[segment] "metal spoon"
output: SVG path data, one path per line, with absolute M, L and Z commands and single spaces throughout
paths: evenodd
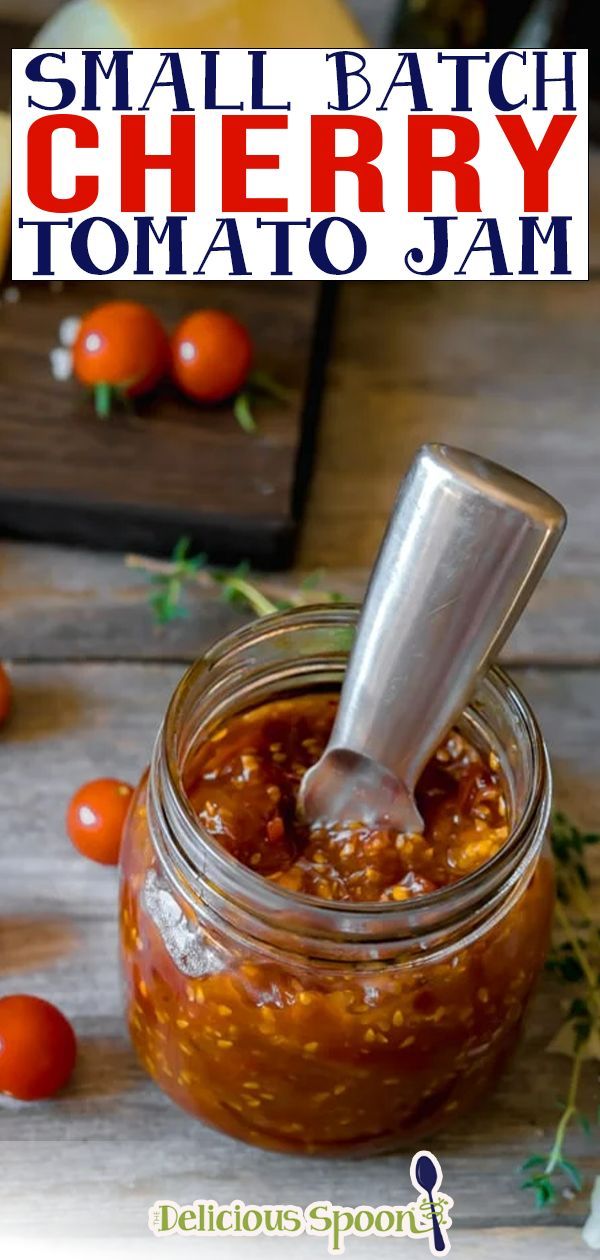
M 503 467 L 467 452 L 439 444 L 421 447 L 401 487 L 369 585 L 342 690 L 338 713 L 327 750 L 305 776 L 300 790 L 300 808 L 308 821 L 379 823 L 407 832 L 422 831 L 423 825 L 413 795 L 421 771 L 472 694 L 478 679 L 502 646 L 529 599 L 564 530 L 567 516 L 559 503 L 536 486 Z

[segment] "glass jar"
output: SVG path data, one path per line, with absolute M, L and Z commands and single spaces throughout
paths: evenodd
M 550 806 L 550 775 L 546 750 L 532 712 L 509 678 L 492 669 L 457 726 L 485 755 L 498 757 L 505 777 L 511 824 L 509 840 L 491 861 L 457 883 L 409 901 L 371 904 L 321 902 L 274 885 L 238 862 L 203 831 L 182 789 L 183 770 L 198 750 L 227 719 L 271 699 L 341 686 L 358 612 L 351 606 L 303 609 L 266 618 L 218 643 L 187 672 L 172 698 L 149 769 L 140 786 L 130 814 L 122 855 L 121 939 L 130 1032 L 141 1062 L 167 1095 L 201 1119 L 239 1139 L 282 1151 L 329 1154 L 385 1152 L 449 1122 L 490 1086 L 516 1040 L 524 1011 L 547 951 L 553 902 L 552 864 L 544 843 Z

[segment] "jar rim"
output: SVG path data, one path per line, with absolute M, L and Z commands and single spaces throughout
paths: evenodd
M 515 713 L 526 739 L 531 768 L 527 798 L 506 841 L 495 855 L 471 873 L 442 888 L 402 902 L 333 902 L 275 885 L 240 862 L 203 829 L 183 788 L 177 754 L 177 735 L 191 694 L 219 669 L 227 670 L 243 650 L 288 631 L 326 630 L 337 626 L 353 629 L 360 609 L 355 603 L 308 606 L 264 617 L 219 640 L 184 674 L 171 699 L 155 750 L 153 770 L 161 779 L 171 833 L 176 835 L 175 847 L 185 866 L 186 883 L 202 876 L 234 900 L 240 900 L 261 918 L 284 920 L 291 915 L 311 916 L 317 936 L 334 934 L 363 939 L 375 930 L 394 937 L 414 936 L 416 919 L 426 922 L 433 916 L 438 924 L 457 915 L 459 903 L 471 905 L 517 876 L 546 830 L 550 806 L 550 772 L 546 748 L 534 714 L 516 684 L 496 665 L 488 672 L 484 682 L 501 704 Z

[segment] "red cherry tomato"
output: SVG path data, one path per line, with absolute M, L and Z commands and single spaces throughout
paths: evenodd
M 90 859 L 104 865 L 118 865 L 123 827 L 133 793 L 133 787 L 116 779 L 106 778 L 89 782 L 80 787 L 69 803 L 66 821 L 67 833 L 76 849 Z
M 247 381 L 253 358 L 252 342 L 246 329 L 239 321 L 222 311 L 206 309 L 197 311 L 187 316 L 176 329 L 171 340 L 173 380 L 182 391 L 201 403 L 214 403 L 224 401 L 239 392 Z
M 139 303 L 122 301 L 109 303 L 95 308 L 82 319 L 73 349 L 73 369 L 76 376 L 83 384 L 94 389 L 97 409 L 102 414 L 109 414 L 112 394 L 131 397 L 151 391 L 168 370 L 170 353 L 167 335 L 157 317 L 147 308 Z
M 12 699 L 12 689 L 10 679 L 4 667 L 0 663 L 0 726 L 4 724 L 8 717 L 11 709 Z
M 31 1101 L 50 1097 L 63 1087 L 71 1076 L 76 1060 L 76 1038 L 70 1023 L 54 1005 L 38 997 L 25 995 L 12 995 L 0 998 L 0 1091 L 21 1100 Z

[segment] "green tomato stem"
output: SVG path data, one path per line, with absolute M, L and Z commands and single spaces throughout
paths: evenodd
M 243 391 L 234 399 L 233 409 L 236 420 L 242 429 L 249 434 L 254 434 L 257 430 L 257 425 L 252 410 L 250 393 L 247 391 Z
M 113 395 L 113 387 L 106 382 L 100 382 L 93 388 L 95 408 L 97 416 L 103 419 L 109 419 L 112 413 Z
M 259 369 L 251 373 L 248 379 L 248 385 L 253 389 L 283 403 L 289 403 L 292 396 L 291 392 L 284 386 L 279 383 L 271 374 Z

